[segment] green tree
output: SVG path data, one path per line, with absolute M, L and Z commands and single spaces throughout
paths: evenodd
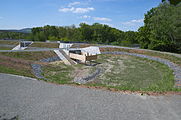
M 171 3 L 169 4 L 175 5 L 179 4 L 181 1 L 181 0 L 167 0 Z M 162 0 L 162 2 L 168 1 L 166 0 Z
M 142 46 L 140 47 L 145 48 L 146 48 L 164 51 L 177 52 L 181 52 L 179 51 L 180 43 L 180 38 L 179 33 L 181 25 L 181 20 L 180 22 L 181 14 L 181 4 L 176 5 L 178 6 L 173 6 L 165 2 L 162 4 L 161 4 L 157 7 L 152 9 L 145 14 L 145 18 L 144 20 L 145 26 L 139 29 L 139 33 L 138 37 L 140 42 Z

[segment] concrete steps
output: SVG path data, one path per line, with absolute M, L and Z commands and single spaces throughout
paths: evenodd
M 67 65 L 77 64 L 72 60 L 71 60 L 69 56 L 62 50 L 54 50 L 54 51 L 63 62 Z
M 68 51 L 64 50 L 66 51 L 62 50 L 59 50 L 64 56 L 71 64 L 78 64 L 76 62 L 71 59 L 68 55 Z

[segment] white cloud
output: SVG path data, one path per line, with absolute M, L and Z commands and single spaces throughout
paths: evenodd
M 91 16 L 86 15 L 79 17 L 82 18 L 86 19 L 91 18 Z
M 92 7 L 84 7 L 86 8 L 80 7 L 74 7 L 74 6 L 82 4 L 83 3 L 77 2 L 71 2 L 73 3 L 69 3 L 67 6 L 67 7 L 60 8 L 59 11 L 60 12 L 66 12 L 79 13 L 87 13 L 91 11 L 94 11 L 96 9 Z
M 72 7 L 70 8 L 63 8 L 59 9 L 59 12 L 71 12 L 76 8 Z
M 70 7 L 81 4 L 80 2 L 71 2 L 73 3 L 69 3 L 68 6 L 69 7 Z
M 95 17 L 92 19 L 99 21 L 108 21 L 106 22 L 113 21 L 109 18 L 99 17 Z
M 122 22 L 123 25 L 130 26 L 136 25 L 142 23 L 143 23 L 143 19 L 139 19 L 135 20 L 131 20 L 126 22 Z
M 143 19 L 139 19 L 137 20 L 131 20 L 131 22 L 138 23 L 144 22 L 143 21 Z
M 85 13 L 95 10 L 94 8 L 90 7 L 86 8 L 75 8 L 73 12 L 74 13 Z
M 72 7 L 70 8 L 63 8 L 59 9 L 59 12 L 66 12 L 79 13 L 85 13 L 96 10 L 92 7 L 82 8 L 76 8 Z

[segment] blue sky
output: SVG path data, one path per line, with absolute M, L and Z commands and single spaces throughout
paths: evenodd
M 82 22 L 90 24 L 97 22 L 99 23 L 106 24 L 124 31 L 130 30 L 134 30 L 136 31 L 139 27 L 143 25 L 144 14 L 152 8 L 157 6 L 162 0 L 0 0 L 0 29 L 18 29 L 48 25 L 46 24 L 50 25 L 65 26 L 74 24 L 77 26 Z

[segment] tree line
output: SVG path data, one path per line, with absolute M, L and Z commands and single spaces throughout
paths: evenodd
M 0 31 L 0 39 L 30 39 L 30 34 L 24 33 L 14 32 L 4 31 Z
M 142 48 L 149 49 L 151 49 L 163 51 L 176 52 L 181 53 L 181 3 L 178 2 L 181 0 L 170 0 L 171 5 L 167 2 L 164 2 L 157 7 L 153 8 L 145 14 L 144 22 L 144 26 L 140 27 L 138 31 L 138 39 L 140 44 Z
M 137 31 L 127 31 L 125 32 L 115 28 L 103 24 L 95 23 L 91 25 L 85 23 L 81 23 L 78 28 L 74 25 L 70 26 L 53 26 L 47 25 L 43 27 L 38 27 L 32 28 L 32 33 L 27 35 L 28 34 L 10 33 L 0 33 L 0 38 L 11 37 L 9 38 L 14 38 L 27 39 L 35 41 L 44 41 L 48 40 L 55 41 L 61 40 L 62 41 L 74 41 L 94 43 L 98 43 L 118 45 L 129 46 L 133 44 L 140 44 L 140 47 L 146 49 L 150 49 L 164 51 L 174 52 L 181 53 L 181 5 L 180 0 L 169 0 L 170 2 L 163 0 L 163 2 L 158 6 L 152 9 L 145 14 L 144 21 L 144 26 L 140 27 Z
M 137 39 L 134 38 L 137 36 L 137 32 L 131 31 L 124 32 L 115 28 L 113 28 L 107 25 L 96 23 L 95 23 L 91 25 L 85 23 L 81 23 L 79 26 L 81 27 L 75 27 L 74 25 L 65 27 L 51 26 L 48 25 L 43 27 L 37 27 L 32 29 L 32 40 L 36 41 L 53 40 L 72 41 L 88 42 L 93 43 L 97 43 L 114 44 L 119 45 L 124 44 L 126 45 L 138 43 Z

